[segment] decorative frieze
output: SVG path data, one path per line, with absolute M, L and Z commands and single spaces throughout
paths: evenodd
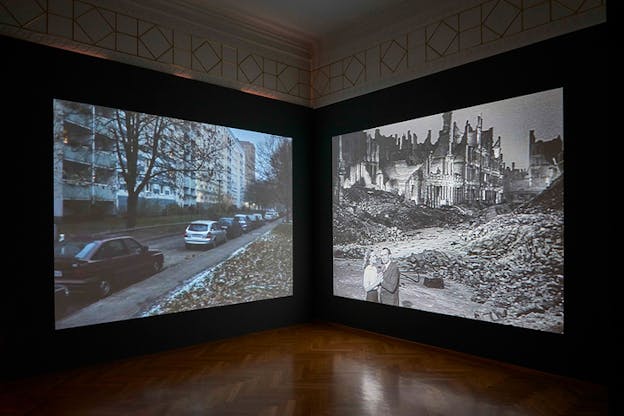
M 320 107 L 483 58 L 606 21 L 606 0 L 486 0 L 460 3 L 456 9 L 429 19 L 423 18 L 414 23 L 414 16 L 406 16 L 398 21 L 383 21 L 370 32 L 364 45 L 357 39 L 324 43 L 321 50 L 318 45 L 262 32 L 260 28 L 220 21 L 215 23 L 219 30 L 208 31 L 205 20 L 215 16 L 201 15 L 194 24 L 183 24 L 192 18 L 154 12 L 165 3 L 157 3 L 144 13 L 136 7 L 146 7 L 122 0 L 24 0 L 18 1 L 0 0 L 0 33 L 38 43 L 135 65 L 315 108 Z M 319 56 L 333 57 L 319 63 Z M 227 23 L 231 33 L 223 29 Z

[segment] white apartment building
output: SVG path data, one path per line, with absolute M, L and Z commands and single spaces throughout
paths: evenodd
M 245 152 L 240 142 L 234 135 L 228 127 L 217 127 L 219 139 L 223 145 L 220 165 L 209 183 L 198 184 L 197 189 L 206 189 L 207 193 L 197 193 L 201 197 L 201 201 L 213 204 L 224 202 L 229 202 L 239 208 L 244 204 L 244 194 L 247 183 L 246 178 L 246 163 Z
M 71 215 L 112 215 L 122 213 L 126 210 L 128 192 L 125 185 L 113 139 L 108 128 L 113 116 L 114 109 L 60 100 L 54 100 L 54 217 L 61 217 Z M 175 134 L 201 147 L 204 141 L 212 140 L 215 136 L 221 149 L 216 153 L 218 159 L 206 161 L 206 169 L 202 171 L 185 170 L 198 162 L 191 146 L 179 145 L 175 156 L 170 156 L 169 142 L 165 141 L 157 162 L 177 167 L 179 171 L 156 176 L 145 186 L 139 197 L 139 211 L 148 214 L 156 214 L 170 206 L 188 207 L 214 204 L 227 201 L 238 207 L 243 206 L 245 185 L 245 151 L 231 131 L 225 127 L 193 122 L 188 122 L 183 132 L 177 130 Z M 148 160 L 146 156 L 138 161 L 139 181 L 146 172 Z

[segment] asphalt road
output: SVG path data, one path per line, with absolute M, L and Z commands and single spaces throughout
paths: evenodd
M 277 220 L 211 249 L 195 249 L 189 250 L 184 247 L 183 232 L 184 226 L 179 233 L 165 235 L 159 234 L 157 229 L 137 231 L 135 236 L 140 242 L 149 246 L 163 251 L 165 260 L 163 269 L 158 273 L 138 282 L 134 282 L 103 299 L 98 300 L 85 296 L 75 295 L 69 298 L 67 307 L 61 312 L 57 311 L 56 329 L 61 329 L 129 319 L 140 317 L 143 311 L 155 303 L 166 294 L 198 274 L 217 265 L 230 257 L 232 253 L 276 227 L 281 221 Z

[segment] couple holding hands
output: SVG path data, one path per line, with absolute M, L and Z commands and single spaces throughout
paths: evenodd
M 377 302 L 398 306 L 399 304 L 399 285 L 400 275 L 397 263 L 391 259 L 391 253 L 389 249 L 384 247 L 378 254 L 373 248 L 367 252 L 365 259 L 363 281 L 363 286 L 366 293 L 366 301 Z

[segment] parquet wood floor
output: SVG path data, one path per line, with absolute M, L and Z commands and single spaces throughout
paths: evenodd
M 608 415 L 607 387 L 483 359 L 332 324 L 312 323 L 276 329 L 144 356 L 131 358 L 17 380 L 0 384 L 0 415 L 96 415 L 100 416 L 139 415 L 143 416 L 178 415 L 307 415 L 374 416 L 397 415 Z

